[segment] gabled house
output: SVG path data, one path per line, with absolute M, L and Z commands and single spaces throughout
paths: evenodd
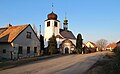
M 87 47 L 92 48 L 96 48 L 97 47 L 95 43 L 88 41 L 86 44 Z
M 97 45 L 96 47 L 95 43 L 89 41 L 89 43 L 88 41 L 85 45 L 84 43 L 85 47 L 88 47 L 86 48 L 90 51 L 88 52 L 96 52 L 97 48 Z
M 30 24 L 24 24 L 26 25 L 15 26 L 9 25 L 8 27 L 0 28 L 0 56 L 1 58 L 12 59 L 16 59 L 26 57 L 30 57 L 37 56 L 41 53 L 39 53 L 40 49 L 40 42 L 38 37 L 32 28 Z
M 83 43 L 82 46 L 83 50 L 83 54 L 86 54 L 90 53 L 90 48 L 87 47 L 85 43 Z

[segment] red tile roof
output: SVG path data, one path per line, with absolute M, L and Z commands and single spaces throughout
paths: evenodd
M 107 45 L 107 48 L 112 48 L 113 49 L 118 45 L 115 43 L 109 43 L 111 44 Z
M 29 26 L 29 24 L 24 24 L 26 25 L 16 26 L 11 26 L 7 27 L 7 29 L 0 33 L 0 42 L 12 42 L 23 30 Z M 2 29 L 1 27 L 0 29 Z
M 97 47 L 95 43 L 91 42 L 90 43 L 95 47 Z

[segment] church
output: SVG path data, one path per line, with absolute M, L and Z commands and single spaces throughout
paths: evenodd
M 53 34 L 54 35 L 55 35 L 57 43 L 57 47 L 61 53 L 65 54 L 68 53 L 68 54 L 72 53 L 75 49 L 76 42 L 76 38 L 72 32 L 72 30 L 71 32 L 68 28 L 68 21 L 66 17 L 65 18 L 63 24 L 63 28 L 61 28 L 61 23 L 58 19 L 57 13 L 56 15 L 53 11 L 51 13 L 47 15 L 47 19 L 43 22 L 45 22 L 44 35 L 44 39 L 45 49 L 48 45 L 49 38 L 51 38 Z

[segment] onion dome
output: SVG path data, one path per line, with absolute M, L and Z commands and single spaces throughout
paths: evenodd
M 56 15 L 53 11 L 52 13 L 48 14 L 47 18 L 48 16 L 48 20 L 57 20 L 57 13 Z

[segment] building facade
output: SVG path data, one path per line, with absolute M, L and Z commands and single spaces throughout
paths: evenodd
M 53 34 L 54 35 L 55 35 L 57 43 L 57 48 L 64 51 L 61 51 L 61 54 L 62 52 L 63 54 L 66 48 L 62 47 L 61 49 L 60 46 L 66 46 L 61 44 L 65 44 L 62 42 L 65 41 L 69 39 L 72 43 L 73 45 L 71 46 L 76 46 L 75 45 L 76 43 L 76 39 L 73 33 L 69 30 L 68 29 L 68 21 L 66 17 L 65 17 L 63 25 L 63 29 L 61 28 L 61 24 L 59 20 L 56 18 L 58 18 L 57 14 L 56 14 L 52 11 L 51 13 L 47 15 L 47 20 L 45 20 L 44 36 L 44 39 L 45 49 L 48 45 L 49 38 L 51 38 Z M 71 50 L 70 48 L 72 47 L 70 46 L 66 49 L 68 49 L 68 51 L 72 51 Z M 73 51 L 75 48 L 76 47 L 74 47 Z M 70 53 L 72 52 L 70 52 L 68 52 Z
M 36 34 L 32 28 L 30 24 L 26 24 L 24 25 L 16 26 L 12 26 L 12 25 L 7 27 L 1 28 L 0 29 L 0 57 L 2 58 L 11 59 L 15 59 L 27 57 L 39 56 L 40 52 L 39 54 L 40 48 L 40 43 L 39 39 Z

